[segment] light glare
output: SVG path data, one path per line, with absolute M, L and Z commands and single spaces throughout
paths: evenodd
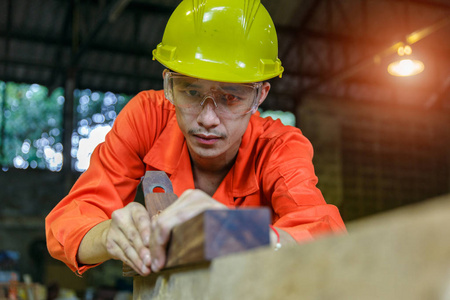
M 412 76 L 421 73 L 424 69 L 424 64 L 420 61 L 418 60 L 405 59 L 391 63 L 388 67 L 388 71 L 391 75 L 404 77 L 407 76 Z

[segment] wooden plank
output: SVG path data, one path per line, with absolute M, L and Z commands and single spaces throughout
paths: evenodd
M 172 267 L 192 263 L 197 263 L 205 261 L 209 261 L 217 257 L 239 252 L 270 244 L 269 232 L 270 216 L 270 212 L 268 208 L 253 208 L 251 209 L 223 210 L 208 210 L 202 213 L 190 220 L 174 228 L 168 248 L 167 260 L 166 267 Z
M 396 300 L 400 299 L 417 300 L 429 299 L 450 300 L 450 216 L 450 195 L 444 196 L 351 222 L 348 225 L 349 234 L 331 237 L 323 236 L 315 241 L 300 245 L 295 244 L 285 245 L 278 251 L 274 251 L 272 247 L 255 251 L 215 259 L 200 270 L 197 265 L 165 270 L 145 277 L 135 277 L 134 284 L 133 299 L 175 299 L 192 300 L 203 299 L 226 300 L 242 299 L 249 300 L 270 300 L 274 299 L 293 300 L 313 300 L 322 299 L 345 300 L 351 299 L 366 300 Z

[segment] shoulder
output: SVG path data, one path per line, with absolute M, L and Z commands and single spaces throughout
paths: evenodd
M 257 113 L 251 117 L 250 123 L 253 141 L 259 150 L 264 152 L 268 155 L 276 153 L 273 152 L 283 152 L 285 156 L 289 153 L 303 156 L 312 157 L 313 151 L 311 143 L 303 134 L 299 128 L 291 126 L 285 125 L 278 119 L 274 120 L 270 117 L 266 117 L 264 118 L 260 117 L 259 113 Z
M 258 132 L 258 138 L 261 140 L 265 140 L 280 139 L 284 140 L 294 136 L 300 137 L 304 137 L 300 129 L 296 127 L 285 125 L 278 119 L 273 119 L 269 117 L 262 118 L 259 113 L 255 113 L 250 120 L 250 125 L 255 133 Z
M 174 111 L 174 106 L 165 98 L 163 90 L 145 90 L 147 91 L 142 91 L 130 100 L 129 105 L 130 105 L 136 108 L 159 107 L 159 108 L 171 111 Z
M 165 98 L 163 90 L 147 90 L 139 93 L 131 99 L 121 112 L 118 118 L 123 118 L 129 121 L 134 121 L 139 123 L 152 122 L 150 123 L 159 122 L 165 123 L 175 115 L 175 109 L 172 103 Z
M 147 150 L 158 137 L 170 121 L 175 118 L 175 108 L 169 101 L 165 99 L 163 91 L 148 90 L 140 92 L 128 102 L 118 115 L 114 123 L 112 132 L 123 139 L 128 139 L 130 144 L 135 143 L 141 144 L 140 148 L 145 144 L 147 149 L 141 149 L 141 151 Z

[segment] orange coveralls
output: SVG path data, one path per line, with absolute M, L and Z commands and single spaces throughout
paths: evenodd
M 177 124 L 174 106 L 164 98 L 163 91 L 145 91 L 140 93 L 130 101 L 118 116 L 111 131 L 107 134 L 105 142 L 99 145 L 92 154 L 90 166 L 79 178 L 68 195 L 50 212 L 46 219 L 46 231 L 48 248 L 51 255 L 67 264 L 72 270 L 81 274 L 92 266 L 78 265 L 76 258 L 77 251 L 83 237 L 90 229 L 99 223 L 111 218 L 112 212 L 123 207 L 134 200 L 137 186 L 147 170 L 157 170 L 166 172 L 171 180 L 175 193 L 179 196 L 187 189 L 195 189 L 188 150 L 184 137 Z M 269 118 L 261 118 L 257 112 L 251 117 L 249 125 L 243 137 L 235 163 L 213 196 L 214 199 L 230 207 L 267 206 L 273 210 L 273 225 L 286 231 L 298 241 L 310 240 L 316 235 L 328 232 L 345 232 L 345 226 L 336 207 L 325 202 L 321 193 L 316 187 L 317 179 L 315 175 L 312 162 L 313 150 L 310 143 L 297 128 L 283 125 L 280 121 Z

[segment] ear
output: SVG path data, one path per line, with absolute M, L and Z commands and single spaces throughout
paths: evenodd
M 271 86 L 269 82 L 263 82 L 263 84 L 261 88 L 261 92 L 260 97 L 258 103 L 258 104 L 254 110 L 253 109 L 252 114 L 254 114 L 257 110 L 259 106 L 263 103 L 267 96 L 270 90 Z

